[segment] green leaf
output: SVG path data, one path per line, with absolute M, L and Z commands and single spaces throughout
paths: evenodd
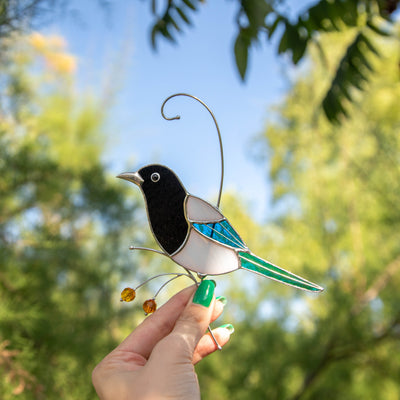
M 192 10 L 194 11 L 198 10 L 196 8 L 190 0 L 182 0 L 185 5 Z
M 314 6 L 309 9 L 308 11 L 309 19 L 316 28 L 323 31 L 325 30 L 325 28 L 322 22 L 322 21 L 328 17 L 324 9 L 324 6 L 325 0 L 322 0 Z
M 338 121 L 340 115 L 347 116 L 347 112 L 342 102 L 344 98 L 352 101 L 351 90 L 352 88 L 360 90 L 364 90 L 364 83 L 368 81 L 368 77 L 367 72 L 373 71 L 373 68 L 367 59 L 368 51 L 376 55 L 376 50 L 362 31 L 354 38 L 354 40 L 348 47 L 338 66 L 336 73 L 331 85 L 326 94 L 322 104 L 323 109 L 328 119 L 333 122 Z M 367 46 L 360 46 L 365 43 Z
M 356 80 L 361 81 L 367 82 L 368 80 L 367 76 L 364 73 L 360 68 L 356 59 L 350 59 L 349 62 L 349 68 L 352 75 L 348 75 L 350 76 L 348 77 L 353 76 L 353 80 L 356 81 Z
M 335 6 L 330 3 L 329 4 L 327 0 L 321 0 L 319 4 L 317 4 L 319 19 L 320 17 L 319 23 L 321 30 L 329 32 L 330 31 L 334 30 L 338 30 L 335 19 L 338 17 L 332 12 L 335 8 Z
M 151 32 L 151 36 L 150 34 L 151 41 L 151 45 L 154 50 L 158 49 L 157 48 L 156 38 L 159 32 L 157 24 L 156 24 L 152 27 Z
M 190 20 L 180 7 L 177 7 L 175 8 L 182 20 L 188 25 L 192 25 L 191 21 Z
M 339 2 L 342 6 L 343 11 L 342 15 L 342 19 L 345 24 L 350 27 L 356 27 L 358 23 L 358 1 L 352 0 L 349 0 L 345 1 Z
M 268 31 L 268 39 L 271 39 L 272 35 L 275 33 L 276 29 L 278 26 L 280 22 L 284 20 L 280 15 L 278 15 L 275 20 L 272 24 L 271 26 L 267 27 Z
M 347 116 L 347 114 L 344 108 L 336 95 L 334 95 L 333 91 L 329 91 L 323 100 L 322 104 L 322 108 L 327 118 L 331 123 L 338 124 L 340 123 L 340 115 Z
M 300 25 L 293 26 L 287 21 L 285 21 L 285 29 L 280 41 L 278 48 L 278 54 L 286 52 L 291 51 L 292 55 L 292 60 L 294 64 L 297 64 L 304 55 L 308 42 L 308 37 L 301 37 L 299 30 L 305 28 Z
M 337 31 L 340 31 L 341 29 L 339 24 L 342 19 L 341 9 L 340 4 L 340 2 L 330 2 L 332 3 L 327 3 L 328 7 L 327 6 L 328 10 L 329 19 L 333 29 Z
M 371 64 L 365 56 L 361 50 L 360 50 L 357 55 L 360 62 L 363 66 L 371 72 L 375 71 Z
M 347 85 L 343 84 L 340 88 L 341 93 L 345 96 L 343 97 L 345 97 L 351 102 L 353 101 L 353 97 L 352 97 L 350 92 L 349 91 L 349 87 L 348 89 Z
M 360 43 L 365 44 L 365 45 L 368 49 L 370 51 L 375 55 L 378 57 L 380 57 L 380 53 L 378 51 L 368 38 L 364 35 L 362 35 L 362 37 L 360 39 Z
M 168 40 L 172 42 L 175 42 L 175 39 L 171 34 L 168 28 L 168 25 L 164 24 L 160 29 L 159 32 Z
M 278 54 L 281 54 L 285 52 L 289 49 L 290 49 L 290 36 L 289 32 L 292 27 L 289 22 L 285 22 L 285 29 L 282 35 L 278 48 Z
M 301 60 L 304 55 L 308 43 L 308 39 L 299 38 L 296 45 L 293 47 L 292 52 L 292 60 L 295 65 Z
M 244 80 L 246 74 L 248 62 L 248 54 L 250 42 L 246 36 L 245 36 L 241 30 L 236 39 L 234 47 L 234 51 L 236 63 L 241 79 Z
M 373 31 L 379 35 L 385 37 L 389 37 L 391 36 L 390 32 L 388 32 L 378 27 L 372 23 L 373 22 L 369 20 L 368 22 L 367 20 L 367 26 Z
M 241 2 L 242 8 L 246 15 L 249 21 L 249 25 L 257 30 L 260 27 L 265 25 L 265 19 L 269 13 L 270 13 L 274 10 L 269 3 L 265 0 L 242 0 Z
M 169 14 L 165 16 L 164 20 L 166 24 L 166 26 L 171 25 L 179 32 L 181 32 L 181 29 L 174 19 L 170 14 Z

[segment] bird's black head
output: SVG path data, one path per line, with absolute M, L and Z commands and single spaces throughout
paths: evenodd
M 144 167 L 133 173 L 128 172 L 118 175 L 119 178 L 127 180 L 136 184 L 140 187 L 144 195 L 150 222 L 154 235 L 161 246 L 169 255 L 178 249 L 185 240 L 189 227 L 184 214 L 184 202 L 187 193 L 181 182 L 172 170 L 162 165 L 153 164 Z
M 173 171 L 166 167 L 161 165 L 156 164 L 152 164 L 141 168 L 138 172 L 139 176 L 144 180 L 140 185 L 140 186 L 144 193 L 146 198 L 151 197 L 156 193 L 162 196 L 170 197 L 169 196 L 177 191 L 185 191 L 184 187 L 178 178 Z
M 151 164 L 140 169 L 136 172 L 130 172 L 122 173 L 116 177 L 127 180 L 139 186 L 142 190 L 147 200 L 154 197 L 168 197 L 177 191 L 184 191 L 186 192 L 182 184 L 179 179 L 172 170 L 162 165 L 155 164 Z

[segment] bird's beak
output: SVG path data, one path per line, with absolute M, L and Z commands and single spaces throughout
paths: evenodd
M 117 178 L 123 179 L 131 182 L 139 186 L 141 186 L 141 185 L 144 181 L 143 179 L 138 172 L 126 172 L 118 175 Z

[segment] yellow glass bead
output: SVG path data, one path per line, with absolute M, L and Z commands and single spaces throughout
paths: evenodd
M 148 299 L 150 300 L 146 300 L 143 304 L 143 309 L 146 314 L 150 314 L 156 311 L 157 305 L 154 299 Z
M 136 293 L 134 289 L 130 288 L 125 288 L 121 293 L 121 301 L 130 302 L 134 300 L 136 296 Z

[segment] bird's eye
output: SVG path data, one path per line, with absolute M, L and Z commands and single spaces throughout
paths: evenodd
M 152 174 L 151 177 L 151 181 L 154 182 L 158 182 L 160 179 L 160 174 L 156 172 Z

